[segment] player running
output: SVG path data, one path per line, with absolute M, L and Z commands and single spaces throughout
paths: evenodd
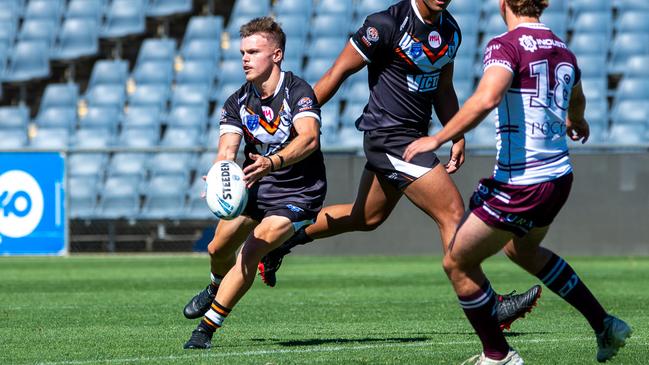
M 573 177 L 566 139 L 566 133 L 572 140 L 586 142 L 589 135 L 589 126 L 584 118 L 585 100 L 580 81 L 580 72 L 574 55 L 551 30 L 539 22 L 539 17 L 548 5 L 548 0 L 500 0 L 500 10 L 509 31 L 491 40 L 485 49 L 483 77 L 476 91 L 445 127 L 436 135 L 419 139 L 408 146 L 403 154 L 404 161 L 412 161 L 423 153 L 435 150 L 445 142 L 456 138 L 475 126 L 497 106 L 497 160 L 492 177 L 481 180 L 470 202 L 471 212 L 459 229 L 444 259 L 444 267 L 458 296 L 460 304 L 482 342 L 483 353 L 470 359 L 478 364 L 523 364 L 520 355 L 510 347 L 498 326 L 498 321 L 493 309 L 498 300 L 480 266 L 481 262 L 504 247 L 506 255 L 523 268 L 540 279 L 546 286 L 574 307 L 586 318 L 596 335 L 598 350 L 596 357 L 599 362 L 605 362 L 614 356 L 633 331 L 625 322 L 607 313 L 572 268 L 564 259 L 540 245 L 551 224 L 568 197 Z
M 271 17 L 255 18 L 240 28 L 243 69 L 247 82 L 226 101 L 221 116 L 217 160 L 234 160 L 242 138 L 245 142 L 244 174 L 249 191 L 248 203 L 242 215 L 234 220 L 220 220 L 208 249 L 210 253 L 212 280 L 204 292 L 209 300 L 206 306 L 199 311 L 192 311 L 192 305 L 185 308 L 185 315 L 191 319 L 205 315 L 185 345 L 185 349 L 210 349 L 212 334 L 219 328 L 234 306 L 253 284 L 258 263 L 262 256 L 277 247 L 301 227 L 312 223 L 323 204 L 326 191 L 325 167 L 319 146 L 320 110 L 310 85 L 288 72 L 283 72 L 281 68 L 286 38 L 281 28 Z M 240 253 L 235 257 L 237 248 L 243 243 Z
M 437 223 L 445 251 L 464 213 L 462 198 L 448 174 L 456 171 L 464 161 L 464 137 L 460 135 L 453 139 L 450 160 L 444 167 L 434 153 L 420 154 L 406 163 L 401 157 L 406 147 L 417 138 L 427 135 L 433 107 L 443 125 L 460 109 L 453 84 L 453 61 L 461 41 L 460 28 L 446 8 L 451 0 L 411 0 L 398 3 L 385 10 L 368 16 L 364 24 L 353 36 L 333 65 L 313 88 L 320 105 L 326 103 L 334 94 L 346 78 L 367 65 L 369 78 L 370 97 L 362 115 L 356 122 L 358 128 L 364 132 L 364 148 L 367 161 L 354 203 L 329 206 L 323 208 L 314 224 L 301 230 L 278 249 L 265 256 L 258 267 L 264 281 L 269 286 L 275 285 L 277 271 L 284 255 L 288 254 L 292 247 L 318 239 L 352 231 L 371 231 L 384 222 L 403 194 Z M 498 316 L 503 327 L 507 329 L 513 321 L 531 310 L 541 293 L 541 286 L 535 286 L 522 295 L 499 296 Z

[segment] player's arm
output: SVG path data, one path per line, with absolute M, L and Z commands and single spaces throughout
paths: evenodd
M 568 111 L 568 117 L 566 121 L 567 131 L 568 137 L 575 141 L 581 140 L 583 145 L 588 140 L 589 134 L 589 126 L 584 117 L 584 114 L 586 106 L 586 99 L 583 91 L 581 81 L 572 89 Z
M 417 154 L 435 150 L 445 143 L 463 134 L 473 128 L 488 115 L 491 110 L 498 106 L 504 95 L 511 84 L 513 77 L 512 71 L 504 67 L 489 67 L 485 71 L 476 91 L 466 102 L 454 117 L 447 123 L 443 129 L 433 136 L 421 138 L 410 144 L 406 149 L 403 156 L 404 160 L 408 161 Z
M 353 41 L 349 41 L 331 67 L 325 73 L 315 85 L 314 90 L 318 104 L 323 105 L 332 98 L 346 78 L 363 68 L 367 64 L 362 55 L 357 51 L 351 43 Z
M 454 67 L 452 62 L 443 67 L 440 74 L 437 91 L 433 100 L 433 106 L 436 114 L 442 125 L 446 125 L 459 110 L 459 105 L 453 82 L 453 77 Z M 451 149 L 449 162 L 444 166 L 449 174 L 456 172 L 464 162 L 465 158 L 465 143 L 464 136 L 462 135 L 457 138 L 453 139 L 453 145 Z
M 224 160 L 228 160 L 235 161 L 236 157 L 242 137 L 240 134 L 234 133 L 225 133 L 220 135 L 216 161 Z

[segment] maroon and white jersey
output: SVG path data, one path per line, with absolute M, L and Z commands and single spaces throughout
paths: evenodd
M 496 128 L 497 134 L 497 163 L 494 170 L 494 179 L 509 184 L 526 185 L 539 183 L 555 179 L 572 171 L 566 139 L 566 116 L 572 88 L 580 81 L 580 72 L 574 55 L 567 47 L 565 43 L 541 23 L 523 23 L 513 30 L 493 38 L 486 46 L 484 58 L 484 70 L 493 67 L 502 67 L 513 73 L 513 81 L 497 110 Z

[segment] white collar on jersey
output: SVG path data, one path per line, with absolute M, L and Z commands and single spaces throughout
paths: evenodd
M 427 23 L 426 23 L 423 18 L 418 9 L 416 2 L 416 0 L 411 0 L 411 5 L 416 15 L 422 23 L 426 24 L 427 25 L 431 25 Z M 442 21 L 443 14 L 444 13 L 440 14 L 440 23 L 441 25 Z
M 545 24 L 541 23 L 533 23 L 525 22 L 527 23 L 522 23 L 516 26 L 515 28 L 523 27 L 527 28 L 540 29 L 549 29 Z
M 273 95 L 272 97 L 274 97 L 280 92 L 283 82 L 285 73 L 283 72 L 285 71 L 281 71 L 279 80 Z M 261 97 L 261 95 L 254 85 L 253 83 L 252 87 L 257 97 Z

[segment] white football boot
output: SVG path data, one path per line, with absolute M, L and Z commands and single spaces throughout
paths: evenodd
M 463 362 L 461 365 L 524 365 L 524 362 L 516 350 L 510 349 L 506 357 L 500 360 L 496 360 L 488 358 L 484 353 L 472 357 Z

